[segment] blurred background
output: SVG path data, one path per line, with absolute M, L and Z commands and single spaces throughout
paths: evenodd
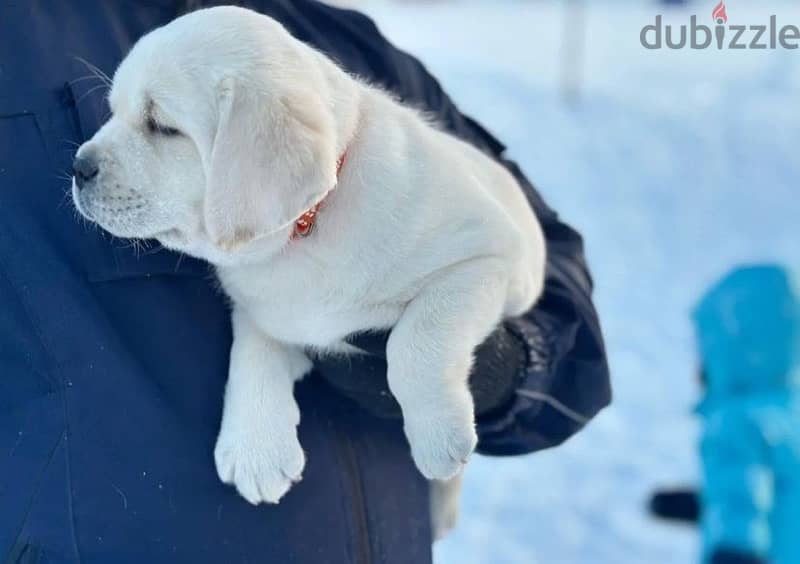
M 352 0 L 340 3 L 369 13 L 393 42 L 422 59 L 465 113 L 479 120 L 509 146 L 509 152 L 563 218 L 582 232 L 596 285 L 595 300 L 604 326 L 615 388 L 615 402 L 582 433 L 558 449 L 516 459 L 473 459 L 467 470 L 461 521 L 455 532 L 435 547 L 438 564 L 505 563 L 687 563 L 699 560 L 700 541 L 694 528 L 655 521 L 647 513 L 648 497 L 656 487 L 697 483 L 697 422 L 691 412 L 698 400 L 697 359 L 690 312 L 704 290 L 737 263 L 775 261 L 794 268 L 800 266 L 800 204 L 798 198 L 800 127 L 800 52 L 785 50 L 646 50 L 640 43 L 640 31 L 662 13 L 665 24 L 688 25 L 691 14 L 710 27 L 717 1 L 529 0 Z M 765 24 L 774 13 L 781 24 L 800 24 L 800 8 L 794 0 L 727 0 L 728 23 Z

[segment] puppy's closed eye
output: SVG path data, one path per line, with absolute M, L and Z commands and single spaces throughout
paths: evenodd
M 146 128 L 149 133 L 168 137 L 183 136 L 182 132 L 176 128 L 164 125 L 157 122 L 154 117 L 148 115 L 146 122 Z

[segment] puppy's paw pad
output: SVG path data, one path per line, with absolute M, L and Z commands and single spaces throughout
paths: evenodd
M 277 503 L 289 490 L 293 483 L 300 481 L 305 463 L 304 453 L 294 432 L 293 438 L 282 441 L 269 441 L 267 437 L 245 440 L 238 439 L 233 440 L 221 434 L 215 450 L 215 459 L 218 475 L 223 482 L 234 485 L 242 497 L 252 504 L 267 503 Z

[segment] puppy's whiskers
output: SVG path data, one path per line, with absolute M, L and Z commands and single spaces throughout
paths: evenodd
M 78 104 L 88 96 L 94 92 L 100 89 L 106 89 L 106 90 L 110 89 L 110 86 L 106 84 L 99 84 L 89 89 L 76 100 L 76 104 Z
M 81 82 L 89 80 L 98 80 L 105 84 L 105 80 L 101 77 L 93 73 L 92 74 L 81 76 L 75 79 L 68 81 L 69 86 L 73 86 Z
M 74 201 L 72 201 L 72 176 L 65 173 L 60 174 L 56 175 L 58 179 L 63 180 L 70 183 L 62 189 L 62 197 L 57 205 L 57 209 L 62 209 L 65 204 L 69 201 L 74 204 Z M 77 207 L 73 205 L 74 211 L 78 213 Z
M 178 256 L 174 270 L 174 272 L 177 272 L 183 260 L 186 255 L 182 252 L 178 252 Z
M 89 71 L 98 79 L 110 88 L 112 84 L 111 78 L 103 71 L 98 67 L 88 61 L 82 57 L 75 55 L 74 58 L 86 66 Z
M 70 139 L 61 139 L 60 142 L 64 143 L 71 146 L 71 147 L 78 148 L 81 146 L 81 143 L 75 141 Z

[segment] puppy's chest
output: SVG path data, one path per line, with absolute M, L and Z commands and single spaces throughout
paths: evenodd
M 369 329 L 388 328 L 395 324 L 402 310 L 401 305 L 371 301 L 363 288 L 353 284 L 338 283 L 333 276 L 315 275 L 295 269 L 288 270 L 277 268 L 248 271 L 219 272 L 219 277 L 225 290 L 237 306 L 244 309 L 264 332 L 276 339 L 293 344 L 323 348 L 337 347 L 344 338 L 352 333 Z

